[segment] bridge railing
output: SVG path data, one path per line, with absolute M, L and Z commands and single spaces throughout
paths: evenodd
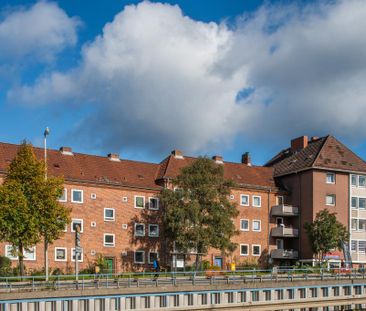
M 21 278 L 19 276 L 9 277 L 0 277 L 0 292 L 34 291 L 47 289 L 56 290 L 97 288 L 146 287 L 169 286 L 192 285 L 234 284 L 251 282 L 286 281 L 352 279 L 365 279 L 365 270 L 351 269 L 300 268 L 294 269 L 282 268 L 268 270 L 260 269 L 251 269 L 231 271 L 232 270 L 221 270 L 165 272 L 126 272 L 115 274 L 96 274 L 68 275 L 50 275 L 47 282 L 44 276 L 25 276 Z

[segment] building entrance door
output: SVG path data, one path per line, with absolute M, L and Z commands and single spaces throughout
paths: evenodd
M 282 227 L 284 222 L 283 218 L 281 217 L 277 217 L 276 219 L 277 227 Z
M 105 273 L 112 274 L 114 273 L 114 258 L 105 258 L 106 264 L 107 265 Z
M 222 268 L 222 261 L 223 263 L 222 257 L 214 257 L 214 266 L 221 268 Z

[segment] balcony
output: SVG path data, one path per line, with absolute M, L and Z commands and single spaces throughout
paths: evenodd
M 299 211 L 298 207 L 295 207 L 290 205 L 286 205 L 280 204 L 282 205 L 277 205 L 272 207 L 271 214 L 273 216 L 286 216 L 290 217 L 297 216 L 299 215 Z
M 290 237 L 298 237 L 298 229 L 296 229 L 288 227 L 280 226 L 281 227 L 272 228 L 271 232 L 271 236 L 274 237 L 283 237 L 281 238 Z
M 298 259 L 298 251 L 294 250 L 293 250 L 276 249 L 271 251 L 271 258 L 274 259 Z

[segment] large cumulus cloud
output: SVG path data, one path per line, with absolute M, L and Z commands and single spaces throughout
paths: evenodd
M 90 106 L 90 114 L 80 121 L 76 134 L 82 139 L 103 149 L 116 150 L 123 147 L 159 152 L 175 146 L 190 152 L 203 151 L 225 147 L 235 138 L 242 135 L 252 138 L 279 139 L 304 133 L 321 133 L 347 134 L 351 137 L 366 129 L 363 115 L 366 111 L 365 99 L 366 95 L 366 43 L 363 32 L 366 27 L 366 2 L 362 0 L 322 2 L 301 8 L 294 6 L 267 6 L 250 15 L 241 17 L 234 26 L 196 21 L 184 16 L 178 6 L 143 2 L 136 6 L 128 6 L 104 27 L 102 35 L 83 47 L 80 66 L 66 72 L 55 72 L 41 77 L 32 85 L 23 85 L 8 92 L 8 100 L 30 105 L 52 103 L 61 105 L 83 103 Z

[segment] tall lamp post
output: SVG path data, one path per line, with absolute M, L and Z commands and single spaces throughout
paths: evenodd
M 48 269 L 49 271 L 48 264 L 48 243 L 46 234 L 45 233 L 44 240 L 44 249 L 45 273 L 46 281 L 48 281 L 49 277 L 48 273 L 49 275 Z M 44 132 L 44 153 L 45 171 L 45 182 L 47 179 L 47 137 L 50 133 L 50 131 L 48 127 L 47 126 Z

